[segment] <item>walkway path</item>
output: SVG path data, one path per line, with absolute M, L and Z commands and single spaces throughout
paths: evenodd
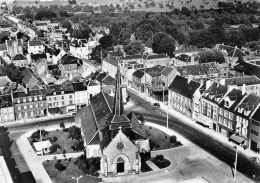
M 16 142 L 20 151 L 24 158 L 35 179 L 38 183 L 52 183 L 52 182 L 49 176 L 44 168 L 42 164 L 43 161 L 50 160 L 54 159 L 55 156 L 57 159 L 63 159 L 65 158 L 63 154 L 51 155 L 37 156 L 33 149 L 32 148 L 28 140 L 27 139 L 35 130 L 31 131 L 30 131 L 24 134 L 16 140 Z M 65 154 L 66 156 L 66 158 L 75 158 L 85 153 L 81 152 L 78 152 L 80 153 L 69 153 Z M 57 125 L 56 125 L 46 128 L 45 129 L 45 130 L 50 131 L 55 130 L 57 129 Z

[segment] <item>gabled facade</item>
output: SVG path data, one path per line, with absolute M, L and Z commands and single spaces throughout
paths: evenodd
M 79 69 L 80 63 L 80 59 L 73 56 L 65 55 L 64 55 L 61 60 L 61 64 L 60 62 L 59 67 L 61 71 L 61 76 L 67 80 L 70 80 L 75 77 L 80 77 L 81 75 L 81 71 Z
M 17 67 L 25 67 L 29 65 L 30 63 L 27 58 L 23 55 L 22 54 L 19 54 L 15 55 L 12 59 L 12 63 Z
M 6 44 L 8 52 L 8 55 L 11 57 L 15 56 L 17 54 L 23 54 L 23 43 L 22 39 L 15 39 L 13 40 L 6 40 Z
M 153 87 L 152 86 L 152 77 L 148 74 L 146 73 L 142 70 L 135 70 L 137 71 L 133 72 L 132 77 L 133 80 L 132 87 L 137 90 L 143 92 L 147 94 L 150 93 L 149 88 Z
M 90 55 L 88 47 L 86 44 L 87 44 L 87 40 L 78 40 L 77 39 L 73 40 L 70 44 L 70 52 L 72 55 L 72 56 L 83 59 L 83 58 L 88 59 L 90 58 L 89 53 Z

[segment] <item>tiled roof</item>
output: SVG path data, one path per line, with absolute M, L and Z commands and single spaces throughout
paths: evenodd
M 110 56 L 108 59 L 104 60 L 104 61 L 109 63 L 117 67 L 118 67 L 118 61 L 116 57 L 114 56 Z
M 55 56 L 59 55 L 60 51 L 60 49 L 56 49 L 53 53 Z
M 47 59 L 47 57 L 45 53 L 41 54 L 31 54 L 31 59 L 34 60 L 43 59 Z
M 30 96 L 36 96 L 43 95 L 43 97 L 46 93 L 46 90 L 44 89 L 41 89 L 37 90 L 29 90 L 27 93 L 23 91 L 13 92 L 13 98 L 18 98 Z
M 239 48 L 235 47 L 233 47 L 221 44 L 218 44 L 214 47 L 220 49 L 220 50 L 224 50 L 227 54 L 227 56 L 232 57 L 246 56 L 245 53 L 242 52 Z
M 0 51 L 7 51 L 7 49 L 6 44 L 0 44 Z
M 184 54 L 182 54 L 177 56 L 174 58 L 184 62 L 190 62 L 191 60 L 191 56 Z
M 252 117 L 253 120 L 260 122 L 260 107 L 258 107 L 258 108 Z
M 134 72 L 133 75 L 134 77 L 141 78 L 143 77 L 145 73 L 141 70 L 138 70 Z
M 65 65 L 66 64 L 78 64 L 78 60 L 80 60 L 76 57 L 72 56 L 65 54 L 67 55 L 64 55 L 61 59 L 61 64 Z
M 110 76 L 109 76 L 105 77 L 105 78 L 102 82 L 103 84 L 108 85 L 113 85 L 113 87 L 116 83 L 116 79 Z
M 83 84 L 85 83 L 83 82 L 75 82 L 77 83 L 72 83 L 74 90 L 75 91 L 83 91 L 87 90 L 87 86 Z
M 27 60 L 27 59 L 24 55 L 20 54 L 16 54 L 12 59 L 13 60 Z
M 58 96 L 59 95 L 60 95 L 62 90 L 63 92 L 64 90 L 64 94 L 73 93 L 74 93 L 74 89 L 72 84 L 70 83 L 66 83 L 68 84 L 56 85 L 48 85 L 47 88 L 47 95 L 53 95 L 54 90 Z
M 245 61 L 243 62 L 242 62 L 234 66 L 234 70 L 241 71 L 239 72 L 244 72 L 245 74 L 252 75 L 256 75 L 259 79 L 260 77 L 260 66 L 258 65 L 256 65 Z
M 156 54 L 152 55 L 144 55 L 143 58 L 147 60 L 152 59 L 157 59 L 164 58 L 168 58 L 168 56 L 163 54 Z
M 107 75 L 107 73 L 105 72 L 101 73 L 100 72 L 96 79 L 97 81 L 102 82 L 103 80 Z
M 207 90 L 205 90 L 202 96 L 204 98 L 205 98 L 210 101 L 214 103 L 218 103 L 219 102 L 221 98 L 223 98 L 226 93 L 227 93 L 228 89 L 228 87 L 220 84 L 218 82 L 214 82 Z
M 9 78 L 8 76 L 0 76 L 0 87 L 6 86 L 7 84 L 12 82 Z
M 32 88 L 36 85 L 39 85 L 40 83 L 40 81 L 34 76 L 33 71 L 29 68 L 25 68 L 22 72 L 23 77 L 22 81 L 28 88 Z
M 206 63 L 195 65 L 182 66 L 176 67 L 177 71 L 183 76 L 194 75 L 192 76 L 200 75 L 211 74 L 218 73 L 218 68 L 215 62 L 209 62 L 211 63 Z
M 8 107 L 12 106 L 12 100 L 11 95 L 1 95 L 0 98 L 0 108 Z
M 244 97 L 245 95 L 246 94 L 242 95 L 242 91 L 237 89 L 232 89 L 225 97 L 225 98 L 228 97 L 232 100 L 234 100 L 234 102 L 229 108 L 225 107 L 225 101 L 223 100 L 219 103 L 219 107 L 220 107 L 227 110 L 231 112 L 234 112 L 234 110 L 236 107 Z
M 244 98 L 244 99 L 237 108 L 236 110 L 236 114 L 240 116 L 247 117 L 251 116 L 251 115 L 258 106 L 260 103 L 260 97 L 250 93 L 247 97 Z M 245 116 L 244 111 L 242 113 L 238 112 L 239 107 L 240 108 L 242 108 L 246 110 L 250 111 L 248 115 L 246 115 Z
M 166 66 L 157 65 L 149 68 L 139 69 L 142 70 L 146 73 L 153 77 L 156 77 L 161 75 L 161 73 Z
M 43 45 L 41 41 L 29 41 L 29 46 L 39 46 Z
M 260 84 L 260 79 L 254 75 L 250 76 L 246 76 L 240 77 L 229 78 L 225 79 L 225 85 L 233 85 L 242 86 L 243 84 L 247 85 L 251 85 Z
M 98 84 L 91 80 L 90 80 L 86 82 L 86 85 L 89 86 L 94 86 L 98 85 Z
M 188 79 L 184 77 L 177 75 L 173 81 L 170 85 L 168 89 L 175 92 L 190 99 L 192 99 L 193 95 L 198 88 L 199 88 L 200 84 L 200 83 L 197 82 L 192 80 L 188 83 Z
M 127 55 L 121 59 L 123 60 L 127 60 L 138 59 L 142 59 L 143 57 L 143 55 Z
M 162 75 L 167 76 L 173 71 L 173 68 L 169 67 L 165 67 L 161 72 Z

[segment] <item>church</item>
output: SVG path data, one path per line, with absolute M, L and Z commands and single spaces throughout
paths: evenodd
M 89 105 L 77 111 L 76 117 L 76 121 L 81 124 L 81 130 L 84 141 L 85 151 L 87 158 L 94 157 L 100 157 L 100 174 L 105 177 L 110 176 L 115 176 L 140 173 L 141 163 L 140 152 L 150 152 L 149 138 L 147 134 L 140 124 L 133 112 L 127 115 L 125 113 L 124 109 L 120 73 L 118 68 L 116 77 L 115 96 L 113 97 L 101 92 L 89 100 Z

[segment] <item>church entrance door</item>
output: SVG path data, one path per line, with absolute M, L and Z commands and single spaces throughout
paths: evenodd
M 117 173 L 123 173 L 124 171 L 124 162 L 120 162 L 122 163 L 117 163 Z
M 117 160 L 117 173 L 123 173 L 124 171 L 124 163 L 125 163 L 122 157 L 119 157 Z

